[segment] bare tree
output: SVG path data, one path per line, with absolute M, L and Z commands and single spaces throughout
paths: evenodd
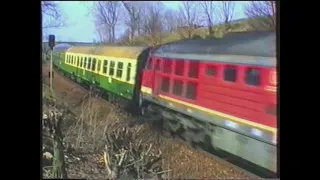
M 95 9 L 96 11 L 95 15 L 96 21 L 97 31 L 101 31 L 99 33 L 100 38 L 102 38 L 101 40 L 105 41 L 106 40 L 109 42 L 114 42 L 116 37 L 115 33 L 115 29 L 118 21 L 120 10 L 119 12 L 121 4 L 117 1 L 100 1 L 95 3 Z M 102 33 L 106 33 L 107 31 L 107 38 L 105 37 L 101 37 Z
M 147 35 L 147 39 L 150 41 L 150 45 L 156 45 L 161 43 L 161 33 L 163 29 L 163 14 L 162 14 L 164 7 L 162 3 L 160 2 L 154 2 L 147 4 L 145 14 L 146 12 L 146 15 L 143 22 L 143 33 Z
M 208 29 L 209 35 L 213 35 L 214 34 L 213 27 L 213 22 L 214 10 L 214 6 L 213 1 L 203 1 L 201 2 L 200 3 L 200 4 L 203 10 L 205 15 L 208 22 Z
M 141 21 L 141 15 L 143 11 L 143 10 L 141 2 L 128 2 L 122 1 L 122 3 L 124 7 L 128 13 L 128 17 L 129 17 L 127 21 L 125 22 L 128 27 L 129 25 L 130 31 L 130 35 L 129 39 L 132 40 L 132 38 L 137 34 L 135 33 L 141 34 L 138 32 L 141 28 L 140 29 Z
M 167 9 L 169 10 L 166 10 L 163 16 L 164 16 L 163 19 L 163 23 L 164 21 L 163 26 L 165 27 L 163 27 L 165 31 L 168 31 L 172 33 L 173 32 L 177 30 L 178 26 L 178 14 L 175 10 L 171 9 Z
M 251 1 L 245 8 L 245 15 L 249 17 L 249 23 L 252 27 L 253 28 L 257 30 L 275 30 L 276 24 L 276 14 L 275 1 Z
M 228 31 L 231 27 L 231 22 L 233 17 L 235 6 L 235 2 L 233 1 L 221 1 L 220 7 L 218 12 L 219 12 L 221 20 L 222 20 L 225 30 L 226 31 Z
M 41 2 L 42 20 L 42 27 L 43 29 L 52 28 L 57 28 L 63 26 L 63 22 L 61 18 L 61 11 L 59 8 L 57 3 L 56 2 L 48 1 L 43 1 Z M 49 17 L 46 19 L 42 18 L 45 16 Z
M 195 28 L 197 22 L 196 13 L 196 3 L 191 1 L 182 1 L 179 10 L 179 29 L 178 31 L 180 35 L 184 38 L 192 38 L 194 34 Z

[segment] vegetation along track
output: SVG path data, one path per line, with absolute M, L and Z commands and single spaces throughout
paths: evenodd
M 259 178 L 274 178 L 275 176 L 274 174 L 270 174 L 269 172 L 262 171 L 262 170 L 250 164 L 250 165 L 242 163 L 238 158 L 231 156 L 228 154 L 221 153 L 210 150 L 205 150 L 201 147 L 199 146 L 195 147 L 191 145 L 187 142 L 181 139 L 176 137 L 172 138 L 173 137 L 168 134 L 170 134 L 169 132 L 165 132 L 165 136 L 175 140 L 178 144 L 179 143 L 186 145 L 192 149 L 198 151 L 205 156 L 213 157 L 213 158 L 218 160 L 220 162 L 225 163 L 237 170 L 241 171 L 248 175 L 248 177 L 256 179 Z M 85 87 L 81 86 L 70 79 L 63 76 L 60 73 L 55 75 L 58 76 L 75 86 L 76 88 L 80 88 L 88 91 L 88 87 Z M 110 104 L 111 103 L 100 96 L 97 97 L 106 103 Z M 156 130 L 163 131 L 158 128 L 154 128 L 152 129 Z M 141 118 L 135 118 L 139 120 L 143 119 L 144 118 L 139 117 Z

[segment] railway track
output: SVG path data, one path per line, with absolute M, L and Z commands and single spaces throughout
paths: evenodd
M 214 151 L 215 150 L 206 150 L 203 148 L 199 146 L 194 146 L 177 136 L 172 136 L 169 131 L 164 131 L 163 135 L 174 139 L 174 140 L 186 145 L 187 146 L 192 149 L 200 152 L 206 156 L 214 158 L 221 162 L 226 163 L 230 166 L 245 173 L 249 176 L 255 179 L 268 178 L 276 178 L 276 173 L 274 173 L 258 168 L 251 164 L 245 163 L 242 162 L 240 158 L 233 156 L 227 153 Z M 79 88 L 87 91 L 89 90 L 90 91 L 89 87 L 82 86 L 75 82 L 73 80 L 62 75 L 61 72 L 55 71 L 55 73 L 58 73 L 62 78 L 68 82 L 74 84 L 75 88 Z M 105 99 L 99 95 L 95 97 L 106 103 L 112 106 L 116 106 L 115 105 Z M 142 123 L 150 123 L 146 121 L 145 121 Z M 153 128 L 156 129 L 160 129 L 158 128 Z M 142 119 L 144 118 L 139 118 Z

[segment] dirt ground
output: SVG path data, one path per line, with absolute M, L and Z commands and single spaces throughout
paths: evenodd
M 156 148 L 162 151 L 163 158 L 162 163 L 163 169 L 168 169 L 172 170 L 168 173 L 167 178 L 246 178 L 244 179 L 253 178 L 240 171 L 232 167 L 226 163 L 222 162 L 211 157 L 207 157 L 201 152 L 194 150 L 175 140 L 165 136 L 158 137 L 150 127 L 144 127 L 144 136 L 157 139 L 150 139 L 151 142 L 158 142 Z M 101 164 L 97 163 L 97 159 L 101 156 L 101 152 L 96 152 L 93 150 L 88 150 L 86 154 L 79 155 L 74 157 L 68 157 L 67 160 L 69 178 L 84 178 L 105 179 L 106 171 Z M 89 92 L 68 81 L 63 78 L 57 73 L 55 73 L 53 84 L 55 92 L 61 96 L 70 106 L 77 105 L 84 97 Z M 112 105 L 98 98 L 96 101 L 98 105 L 101 116 L 108 116 Z M 48 65 L 43 65 L 43 78 L 48 78 Z M 82 108 L 75 108 L 75 112 L 80 112 Z

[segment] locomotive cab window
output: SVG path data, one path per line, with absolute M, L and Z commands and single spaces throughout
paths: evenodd
M 208 66 L 206 69 L 206 75 L 209 76 L 216 76 L 217 72 L 217 68 L 214 66 Z
M 106 74 L 107 74 L 107 72 L 108 60 L 104 60 L 103 69 L 103 73 Z
M 110 61 L 109 75 L 112 76 L 114 75 L 115 62 L 114 61 Z
M 122 62 L 118 62 L 117 65 L 117 69 L 116 76 L 117 78 L 121 78 L 122 77 L 123 67 L 123 63 Z
M 234 82 L 236 81 L 236 71 L 237 73 L 236 67 L 232 66 L 226 66 L 224 70 L 224 79 L 225 81 Z
M 245 80 L 246 84 L 254 86 L 259 86 L 261 82 L 260 83 L 261 79 L 261 74 L 259 70 L 260 69 L 249 68 L 247 70 L 246 68 L 245 75 Z
M 130 81 L 131 73 L 131 63 L 128 63 L 127 70 L 127 72 L 126 81 Z

